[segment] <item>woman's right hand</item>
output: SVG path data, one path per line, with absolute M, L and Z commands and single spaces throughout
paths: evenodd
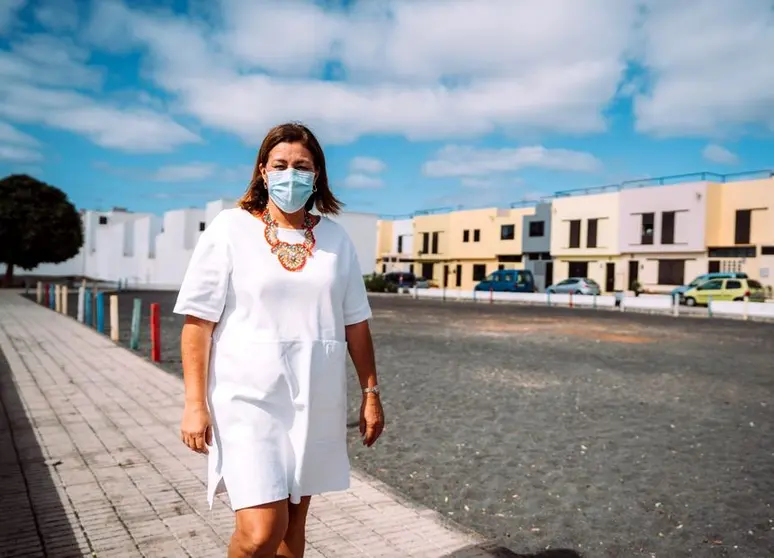
M 211 417 L 206 403 L 190 403 L 186 402 L 181 423 L 181 439 L 185 445 L 195 452 L 204 454 L 208 453 L 208 445 L 211 445 L 212 432 Z

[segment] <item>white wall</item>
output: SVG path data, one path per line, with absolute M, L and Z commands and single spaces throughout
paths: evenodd
M 104 212 L 86 211 L 81 215 L 84 228 L 84 245 L 77 256 L 60 264 L 44 264 L 31 271 L 16 270 L 17 274 L 45 276 L 82 276 L 101 281 L 128 281 L 130 286 L 150 288 L 177 289 L 180 285 L 193 250 L 200 235 L 202 224 L 208 225 L 221 210 L 235 206 L 235 200 L 223 199 L 208 203 L 204 209 L 192 208 L 169 211 L 162 217 L 150 214 L 133 213 L 121 210 Z M 343 213 L 333 219 L 344 227 L 354 243 L 364 274 L 370 271 L 376 258 L 377 215 L 363 213 Z M 100 217 L 106 218 L 107 222 L 100 225 Z M 6 268 L 0 263 L 0 273 Z

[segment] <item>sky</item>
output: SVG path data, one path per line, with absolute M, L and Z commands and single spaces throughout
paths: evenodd
M 0 0 L 0 176 L 23 172 L 63 189 L 80 209 L 105 209 L 115 206 L 156 213 L 241 195 L 249 181 L 258 147 L 268 129 L 287 120 L 309 124 L 324 146 L 331 185 L 348 210 L 398 216 L 435 208 L 502 206 L 567 190 L 642 178 L 704 171 L 730 173 L 774 167 L 774 6 L 767 0 L 258 0 Z

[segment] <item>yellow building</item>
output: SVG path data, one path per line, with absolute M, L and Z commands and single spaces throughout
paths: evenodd
M 741 271 L 746 273 L 752 278 L 758 279 L 765 285 L 774 287 L 774 176 L 761 179 L 710 184 L 708 191 L 706 233 L 707 255 L 709 259 L 709 271 Z
M 551 254 L 554 259 L 554 283 L 570 277 L 588 277 L 598 282 L 603 291 L 610 292 L 624 287 L 625 271 L 618 265 L 619 247 L 620 191 L 596 191 L 604 189 L 593 189 L 589 194 L 569 195 L 558 194 L 552 201 L 551 232 Z

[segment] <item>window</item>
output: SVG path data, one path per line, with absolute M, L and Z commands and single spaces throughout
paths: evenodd
M 434 254 L 438 254 L 439 252 L 439 233 L 437 232 L 433 232 L 432 235 L 432 248 L 431 252 Z
M 464 230 L 463 233 L 463 242 L 466 243 L 470 241 L 470 231 L 468 230 Z
M 597 239 L 598 219 L 588 219 L 587 238 L 587 248 L 597 248 Z
M 409 271 L 412 275 L 414 272 L 414 265 L 413 263 L 409 265 Z
M 658 285 L 683 285 L 684 283 L 685 260 L 670 259 L 668 260 L 658 260 Z
M 727 281 L 726 282 L 726 289 L 741 289 L 742 285 L 741 281 L 737 280 L 729 280 Z
M 711 280 L 704 283 L 697 287 L 697 289 L 702 291 L 709 290 L 711 291 L 716 290 L 721 290 L 723 286 L 723 279 L 714 279 L 716 280 Z
M 581 220 L 571 220 L 569 223 L 569 248 L 580 248 L 580 242 Z
M 99 216 L 99 220 L 98 221 L 99 225 L 107 225 L 108 221 L 108 220 L 107 216 Z
M 503 264 L 498 264 L 498 270 L 503 270 L 505 269 L 505 265 Z
M 748 279 L 747 284 L 748 282 L 748 287 L 752 289 L 763 289 L 763 287 L 761 283 L 755 280 L 752 280 Z
M 455 284 L 457 288 L 461 287 L 462 281 L 462 265 L 458 264 L 456 265 L 455 280 Z
M 422 233 L 422 253 L 425 254 L 429 253 L 429 233 L 424 232 L 426 233 Z
M 513 224 L 501 225 L 501 240 L 513 240 L 515 237 L 515 227 Z
M 545 233 L 545 221 L 533 221 L 529 223 L 529 237 L 543 237 Z
M 423 263 L 421 267 L 423 279 L 424 278 L 428 280 L 432 280 L 434 276 L 434 263 Z
M 473 232 L 473 242 L 479 242 L 480 240 L 480 231 L 479 229 L 475 229 Z
M 653 245 L 654 227 L 654 213 L 644 213 L 641 217 L 641 245 Z
M 662 213 L 661 230 L 661 244 L 666 245 L 671 245 L 675 243 L 674 239 L 675 233 L 675 221 L 676 213 L 672 211 Z
M 206 227 L 206 223 L 204 222 L 200 222 L 199 225 L 199 231 L 202 232 L 204 231 Z
M 711 273 L 715 273 L 720 272 L 720 261 L 718 260 L 710 260 L 708 264 L 708 272 Z
M 483 281 L 486 276 L 486 264 L 475 264 L 472 266 L 473 276 L 473 281 Z
M 774 255 L 774 246 L 761 246 L 761 255 Z
M 399 235 L 397 239 L 397 253 L 402 254 L 403 252 L 403 236 Z
M 752 214 L 751 210 L 736 210 L 735 235 L 735 244 L 750 244 L 751 214 Z
M 387 268 L 386 264 L 382 264 L 381 268 L 382 272 L 382 274 L 385 274 L 387 270 Z

